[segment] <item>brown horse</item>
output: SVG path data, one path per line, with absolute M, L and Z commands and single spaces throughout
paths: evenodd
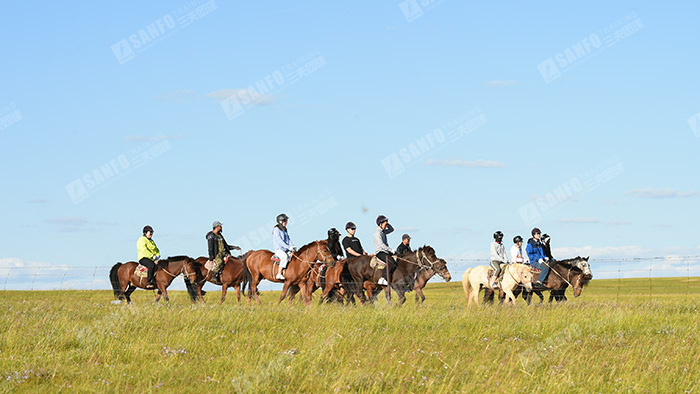
M 315 264 L 316 261 L 322 261 L 326 263 L 331 263 L 335 261 L 328 247 L 327 240 L 321 240 L 312 242 L 302 247 L 290 257 L 287 267 L 284 274 L 285 278 L 284 284 L 278 304 L 282 302 L 286 296 L 291 286 L 298 285 L 300 288 L 303 300 L 307 305 L 311 303 L 310 294 L 307 288 L 309 272 Z M 277 279 L 275 273 L 276 269 L 271 259 L 273 252 L 266 250 L 249 251 L 244 261 L 249 270 L 251 275 L 251 279 L 248 292 L 249 303 L 253 295 L 258 303 L 261 304 L 257 287 L 262 279 L 277 283 L 282 283 L 282 281 Z
M 203 302 L 202 288 L 206 282 L 222 286 L 222 291 L 220 303 L 224 303 L 227 293 L 227 289 L 231 287 L 235 288 L 237 301 L 240 302 L 241 298 L 241 290 L 244 290 L 252 278 L 244 261 L 247 254 L 238 258 L 230 257 L 227 261 L 222 270 L 220 276 L 220 283 L 213 280 L 213 273 L 204 266 L 209 259 L 206 257 L 197 257 L 196 262 L 197 280 L 194 282 L 195 290 L 189 294 L 194 295 L 193 301 L 199 300 Z M 188 285 L 188 291 L 190 290 Z
M 196 280 L 196 271 L 195 266 L 196 262 L 191 258 L 186 256 L 177 256 L 159 260 L 156 265 L 157 269 L 155 276 L 156 286 L 158 290 L 155 301 L 158 302 L 163 295 L 168 302 L 169 300 L 167 289 L 174 279 L 181 274 L 182 274 L 191 281 Z M 110 269 L 110 281 L 112 285 L 115 297 L 121 300 L 125 300 L 129 303 L 131 303 L 130 295 L 138 288 L 146 289 L 146 278 L 139 277 L 134 273 L 138 263 L 131 261 L 126 263 L 117 263 Z
M 397 268 L 393 275 L 391 286 L 398 295 L 400 305 L 406 302 L 405 292 L 416 291 L 416 302 L 421 303 L 426 299 L 422 290 L 430 279 L 437 273 L 440 276 L 448 283 L 451 279 L 451 275 L 446 266 L 446 262 L 442 259 L 436 257 L 435 252 L 431 246 L 421 248 L 417 251 L 405 254 L 396 258 L 398 262 Z

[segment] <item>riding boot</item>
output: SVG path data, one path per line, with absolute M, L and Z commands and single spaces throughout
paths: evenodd
M 147 278 L 147 288 L 152 289 L 156 287 L 155 284 L 154 274 L 155 268 L 150 268 L 148 269 Z

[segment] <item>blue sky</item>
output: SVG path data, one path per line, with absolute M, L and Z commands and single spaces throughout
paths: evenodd
M 551 235 L 561 258 L 580 253 L 592 254 L 593 268 L 618 257 L 700 255 L 700 242 L 696 237 L 700 140 L 687 120 L 700 112 L 697 5 L 631 1 L 610 2 L 514 4 L 422 0 L 415 4 L 423 14 L 409 22 L 399 2 L 222 2 L 115 2 L 91 6 L 30 1 L 5 3 L 0 25 L 3 41 L 0 80 L 0 151 L 4 226 L 0 227 L 0 262 L 5 266 L 65 265 L 74 267 L 103 266 L 136 258 L 135 242 L 146 223 L 156 228 L 155 240 L 165 255 L 204 255 L 206 234 L 213 220 L 221 220 L 229 242 L 245 239 L 254 248 L 271 248 L 271 241 L 250 235 L 262 227 L 265 234 L 278 212 L 293 212 L 289 229 L 297 246 L 324 237 L 327 229 L 353 220 L 365 247 L 370 249 L 375 216 L 385 213 L 399 230 L 389 241 L 398 245 L 402 231 L 412 233 L 415 244 L 432 244 L 441 256 L 485 258 L 494 230 L 505 231 L 507 241 L 517 234 L 528 235 L 533 222 L 523 219 L 520 209 L 534 203 L 540 216 L 535 224 Z M 240 100 L 253 85 L 276 72 L 285 75 L 285 82 L 273 84 L 267 97 L 230 120 L 219 101 L 234 94 Z M 129 166 L 75 204 L 65 186 L 126 157 Z M 537 66 L 584 45 L 584 38 L 591 48 L 569 65 L 556 64 L 562 75 L 547 83 Z M 412 156 L 402 156 L 430 135 L 444 135 L 482 114 L 485 123 L 454 139 L 447 138 Z M 602 176 L 606 181 L 567 194 L 567 200 L 542 203 L 556 188 Z M 165 27 L 160 39 L 138 49 L 129 37 L 161 22 Z M 125 38 L 136 56 L 120 64 L 111 47 Z M 285 72 L 303 67 L 310 59 L 322 65 L 293 83 Z M 383 163 L 396 152 L 405 171 L 391 177 Z M 137 167 L 133 149 L 148 151 L 160 146 L 157 156 Z M 207 11 L 187 25 L 180 18 L 204 5 Z M 660 276 L 676 272 L 673 260 L 653 274 Z M 620 39 L 607 47 L 605 28 Z

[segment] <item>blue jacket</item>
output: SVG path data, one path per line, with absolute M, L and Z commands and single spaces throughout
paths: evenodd
M 538 263 L 540 259 L 545 259 L 545 256 L 542 243 L 538 241 L 537 242 L 534 238 L 530 238 L 528 242 L 526 250 L 530 261 L 533 265 Z
M 289 236 L 287 231 L 282 231 L 277 225 L 273 229 L 273 246 L 275 250 L 281 250 L 285 252 L 289 252 L 293 248 L 295 247 Z

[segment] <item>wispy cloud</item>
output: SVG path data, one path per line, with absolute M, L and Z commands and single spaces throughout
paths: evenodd
M 632 189 L 626 192 L 628 194 L 640 198 L 651 198 L 655 199 L 674 198 L 684 198 L 693 197 L 697 195 L 697 191 L 677 191 L 670 188 L 661 189 L 643 188 L 637 189 Z
M 559 223 L 584 224 L 599 223 L 599 221 L 597 218 L 589 217 L 580 217 L 578 218 L 563 218 L 558 220 Z
M 250 98 L 254 101 L 256 105 L 263 105 L 270 104 L 274 103 L 275 99 L 274 95 L 260 95 L 260 93 L 256 92 L 246 89 L 219 89 L 208 93 L 206 96 L 210 98 L 218 101 L 222 101 L 227 99 L 232 96 L 240 98 L 247 97 L 245 98 Z
M 492 87 L 510 87 L 515 86 L 519 84 L 517 81 L 513 80 L 492 80 L 487 82 L 487 86 Z
M 424 165 L 429 165 L 451 167 L 458 167 L 481 168 L 502 168 L 507 167 L 505 163 L 495 161 L 487 160 L 477 160 L 473 161 L 459 160 L 436 160 L 432 159 L 425 162 Z

